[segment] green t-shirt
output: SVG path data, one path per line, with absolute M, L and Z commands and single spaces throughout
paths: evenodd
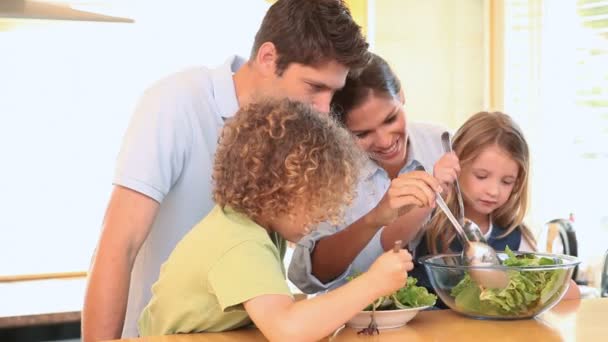
M 228 208 L 224 210 L 217 206 L 181 240 L 161 268 L 159 279 L 152 287 L 152 298 L 141 314 L 138 323 L 140 336 L 145 336 L 208 331 L 215 332 L 238 328 L 252 323 L 242 304 L 251 299 L 262 295 L 275 294 L 292 296 L 287 284 L 282 259 L 286 245 L 285 241 L 275 233 L 270 234 L 263 228 L 245 216 Z

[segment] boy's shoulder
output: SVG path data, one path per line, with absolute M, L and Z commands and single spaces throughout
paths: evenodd
M 218 248 L 228 250 L 236 246 L 246 242 L 255 243 L 261 245 L 274 245 L 266 230 L 248 217 L 239 213 L 228 207 L 222 208 L 216 205 L 208 215 L 195 226 L 194 230 L 197 236 L 195 239 L 205 242 L 206 245 L 212 245 Z
M 215 206 L 208 215 L 196 224 L 178 243 L 169 258 L 168 264 L 181 267 L 185 265 L 192 269 L 197 269 L 204 273 L 220 260 L 226 257 L 233 258 L 236 254 L 245 257 L 254 250 L 268 251 L 279 256 L 279 252 L 265 229 L 264 229 L 245 217 L 234 217 L 230 214 L 226 214 L 222 208 Z

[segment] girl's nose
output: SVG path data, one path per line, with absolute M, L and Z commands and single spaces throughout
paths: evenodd
M 487 194 L 493 197 L 497 197 L 499 194 L 500 184 L 499 184 L 492 182 L 491 185 L 490 183 L 486 189 Z

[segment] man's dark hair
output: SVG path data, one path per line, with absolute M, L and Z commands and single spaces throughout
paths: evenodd
M 261 45 L 266 42 L 273 43 L 278 53 L 276 65 L 277 74 L 281 75 L 290 63 L 297 63 L 310 66 L 314 66 L 332 60 L 351 69 L 358 69 L 366 65 L 369 60 L 368 45 L 361 31 L 360 26 L 355 23 L 348 8 L 342 0 L 278 0 L 268 10 L 256 35 L 250 58 L 254 59 Z

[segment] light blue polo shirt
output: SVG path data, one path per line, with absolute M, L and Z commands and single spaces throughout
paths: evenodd
M 225 119 L 234 115 L 239 108 L 232 76 L 246 61 L 238 56 L 232 56 L 222 65 L 214 69 L 204 67 L 189 69 L 164 78 L 145 91 L 139 102 L 126 133 L 118 159 L 113 184 L 129 188 L 148 196 L 160 203 L 158 214 L 145 241 L 136 258 L 132 272 L 125 322 L 122 337 L 137 337 L 137 320 L 142 310 L 151 297 L 151 286 L 158 278 L 161 265 L 168 257 L 176 245 L 191 228 L 210 212 L 213 207 L 212 194 L 212 168 L 219 135 Z
M 381 243 L 381 236 L 383 228 L 379 230 L 344 273 L 334 280 L 328 283 L 323 283 L 312 274 L 311 254 L 317 241 L 344 229 L 369 212 L 378 204 L 390 186 L 391 181 L 386 171 L 370 159 L 361 174 L 361 179 L 357 186 L 357 193 L 352 203 L 345 212 L 343 224 L 337 226 L 326 223 L 322 223 L 311 233 L 298 242 L 291 261 L 288 273 L 289 280 L 302 291 L 310 294 L 335 288 L 345 283 L 347 277 L 357 271 L 362 272 L 366 271 L 376 259 L 380 255 L 384 252 Z M 446 129 L 432 124 L 410 122 L 407 126 L 408 138 L 407 159 L 405 165 L 399 173 L 400 174 L 412 171 L 419 165 L 423 165 L 426 170 L 433 170 L 433 166 L 444 154 L 441 143 L 441 135 Z M 421 237 L 421 233 L 409 245 L 410 250 L 414 250 Z

